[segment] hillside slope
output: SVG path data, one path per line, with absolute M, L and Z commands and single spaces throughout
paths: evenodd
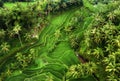
M 31 65 L 31 67 L 26 69 L 26 70 L 19 72 L 14 72 L 16 73 L 5 81 L 9 81 L 43 81 L 66 81 L 66 73 L 68 68 L 73 64 L 79 64 L 80 62 L 74 52 L 74 51 L 71 46 L 69 41 L 69 35 L 66 34 L 63 29 L 64 29 L 65 25 L 66 27 L 70 21 L 70 20 L 73 16 L 76 11 L 80 10 L 79 6 L 78 8 L 74 8 L 70 10 L 64 11 L 66 12 L 61 12 L 61 14 L 50 16 L 50 21 L 49 25 L 45 27 L 42 31 L 39 36 L 39 42 L 37 42 L 44 45 L 42 46 L 38 46 L 34 48 L 38 56 L 35 61 L 36 63 L 36 65 Z M 93 81 L 93 79 L 91 77 L 87 79 L 89 80 L 91 79 Z M 84 79 L 80 79 L 83 81 L 84 81 Z M 80 29 L 79 31 L 81 31 Z

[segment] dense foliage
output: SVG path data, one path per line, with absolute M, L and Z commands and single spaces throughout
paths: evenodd
M 91 7 L 92 5 L 87 3 L 87 1 L 86 0 L 84 4 L 91 12 L 92 13 L 90 17 L 84 16 L 87 17 L 86 21 L 83 21 L 86 23 L 85 27 L 88 27 L 82 35 L 84 36 L 82 38 L 78 36 L 76 41 L 73 42 L 77 44 L 73 47 L 77 47 L 77 51 L 78 56 L 82 63 L 83 64 L 75 65 L 71 66 L 68 73 L 69 75 L 75 78 L 84 77 L 90 75 L 94 76 L 95 77 L 97 81 L 119 81 L 120 79 L 119 72 L 120 74 L 120 61 L 119 63 L 120 55 L 120 51 L 119 53 L 120 47 L 120 10 L 120 1 L 113 1 L 113 2 L 106 5 L 101 5 L 103 4 L 96 5 L 99 6 L 99 10 L 98 12 L 94 12 Z M 81 25 L 77 25 L 77 27 L 81 27 Z M 102 6 L 101 10 L 100 11 L 100 5 Z M 97 7 L 96 10 L 94 11 L 97 11 Z M 79 29 L 75 30 L 76 31 Z M 79 42 L 77 41 L 80 40 Z M 76 50 L 76 48 L 74 49 Z
M 0 7 L 3 7 L 4 4 L 3 1 L 0 0 Z
M 31 50 L 25 53 L 23 53 L 27 55 L 19 56 L 22 54 L 17 52 L 20 50 L 25 49 L 25 47 L 28 47 L 34 43 L 38 41 L 38 34 L 39 34 L 41 29 L 45 26 L 47 21 L 44 19 L 45 17 L 41 10 L 42 10 L 41 5 L 37 3 L 33 4 L 29 4 L 25 7 L 21 6 L 18 2 L 18 4 L 13 7 L 14 8 L 9 9 L 5 7 L 0 9 L 0 41 L 0 70 L 1 72 L 3 71 L 7 68 L 9 67 L 11 68 L 13 67 L 12 66 L 17 68 L 25 67 L 27 66 L 26 64 L 30 63 L 34 57 L 34 56 L 30 54 L 33 54 L 33 52 L 31 52 Z M 12 60 L 9 62 L 13 62 L 13 63 L 13 65 L 11 66 L 12 63 L 9 65 L 5 65 L 4 67 L 4 64 L 6 61 L 11 59 L 10 57 L 11 57 L 15 54 L 17 55 L 16 58 L 12 58 L 18 60 L 18 62 L 14 62 Z M 2 78 L 6 77 L 8 75 L 1 73 L 1 79 Z M 20 63 L 20 66 L 17 64 Z M 28 61 L 23 61 L 26 60 Z
M 40 3 L 31 4 L 25 7 L 18 4 L 11 9 L 5 8 L 5 7 L 0 9 L 0 67 L 0 81 L 58 81 L 119 81 L 120 77 L 119 73 L 120 73 L 120 27 L 120 1 L 114 0 L 57 0 L 55 2 L 44 0 L 44 2 Z
M 39 4 L 37 8 L 36 4 L 31 5 L 33 6 L 29 5 L 28 6 L 24 8 L 19 4 L 17 4 L 17 5 L 12 8 L 13 9 L 2 8 L 0 12 L 0 39 L 1 37 L 0 43 L 4 43 L 3 44 L 6 42 L 9 42 L 14 40 L 15 42 L 15 39 L 17 43 L 18 41 L 17 41 L 18 39 L 20 43 L 22 46 L 22 43 L 24 43 L 30 40 L 33 40 L 30 38 L 34 38 L 35 36 L 38 32 L 37 30 L 39 30 L 44 25 L 43 21 L 44 17 L 42 12 L 40 11 L 41 7 L 40 9 Z M 12 42 L 8 44 L 15 46 L 17 45 L 11 44 Z M 33 30 L 35 31 L 37 32 L 33 32 Z
M 54 12 L 52 13 L 57 12 L 63 10 L 69 9 L 70 8 L 74 6 L 74 5 L 79 6 L 81 5 L 82 7 L 82 0 L 58 0 L 54 1 L 48 0 L 47 4 L 48 2 L 47 6 L 46 4 L 45 12 L 49 12 L 47 13 Z

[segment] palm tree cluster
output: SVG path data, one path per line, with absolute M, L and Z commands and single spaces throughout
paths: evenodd
M 59 0 L 53 1 L 55 0 L 49 0 L 48 3 L 45 8 L 46 13 L 55 12 L 63 10 L 71 7 L 77 5 L 75 6 L 82 5 L 82 0 Z

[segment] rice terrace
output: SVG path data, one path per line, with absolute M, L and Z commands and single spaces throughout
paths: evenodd
M 120 0 L 0 0 L 0 81 L 120 81 Z

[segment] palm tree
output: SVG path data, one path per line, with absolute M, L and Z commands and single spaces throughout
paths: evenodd
M 13 28 L 13 32 L 18 35 L 19 40 L 22 47 L 22 41 L 20 36 L 19 31 L 21 31 L 21 26 L 19 24 L 17 25 Z
M 1 51 L 4 53 L 8 52 L 10 47 L 10 46 L 7 42 L 3 42 L 0 47 L 1 47 Z

